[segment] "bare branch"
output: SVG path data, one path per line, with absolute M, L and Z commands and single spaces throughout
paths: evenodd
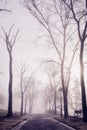
M 67 82 L 66 84 L 67 88 L 67 92 L 68 90 L 70 79 L 71 73 L 70 72 L 74 58 L 76 53 L 78 49 L 79 43 L 79 41 L 78 41 L 74 48 L 72 57 L 70 63 L 68 70 L 67 77 L 66 75 L 67 78 Z
M 11 40 L 12 46 L 13 47 L 16 41 L 18 34 L 20 30 L 18 29 L 15 35 L 14 34 L 14 38 L 15 39 Z
M 70 0 L 70 5 L 65 1 L 67 0 L 62 0 L 67 6 L 71 11 L 73 15 L 74 19 L 75 20 L 77 24 L 78 32 L 80 40 L 81 40 L 81 38 L 80 25 L 79 20 L 77 18 L 73 7 L 73 3 L 72 0 Z
M 14 23 L 10 28 L 8 33 L 8 37 L 10 37 L 11 32 L 13 28 L 15 25 Z
M 10 37 L 11 33 L 11 32 L 14 26 L 14 23 L 10 28 L 8 34 L 2 26 L 3 33 L 4 31 L 5 38 L 4 38 L 1 36 L 0 36 L 4 41 L 6 44 L 7 49 L 9 53 L 11 53 L 14 45 L 16 42 L 17 36 L 19 32 L 19 28 L 16 33 L 16 34 L 12 36 L 12 38 L 10 38 L 11 36 Z M 10 39 L 11 39 L 11 40 L 10 41 Z
M 12 11 L 7 9 L 0 9 L 0 12 L 4 11 L 3 12 L 5 11 L 6 12 L 12 13 Z
M 53 60 L 46 60 L 42 63 L 50 62 L 48 63 L 53 62 L 57 64 L 60 65 L 62 64 L 58 62 Z

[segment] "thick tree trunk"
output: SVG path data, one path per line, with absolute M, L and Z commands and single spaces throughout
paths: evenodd
M 67 96 L 67 92 L 65 90 L 63 95 L 64 101 L 64 118 L 68 118 L 68 107 Z
M 68 106 L 67 97 L 67 93 L 65 89 L 63 91 L 63 96 L 64 108 L 64 118 L 68 118 Z
M 62 84 L 63 96 L 64 109 L 64 118 L 68 118 L 68 105 L 67 102 L 68 104 L 67 99 L 67 89 L 64 83 L 63 68 L 63 65 L 61 65 L 61 74 Z
M 87 122 L 87 113 L 86 100 L 85 86 L 84 77 L 84 70 L 83 57 L 84 46 L 84 42 L 81 43 L 80 52 L 80 70 L 81 68 L 80 72 L 81 84 L 82 100 L 82 104 L 83 114 L 83 121 L 86 122 Z
M 8 102 L 8 109 L 7 116 L 10 117 L 13 115 L 12 108 L 12 82 L 13 78 L 12 73 L 12 54 L 10 52 L 9 57 L 10 58 L 9 65 L 9 77 L 10 75 L 9 82 L 9 88 L 8 93 L 9 97 Z

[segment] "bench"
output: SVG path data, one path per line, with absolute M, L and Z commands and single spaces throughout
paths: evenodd
M 74 110 L 74 116 L 76 117 L 80 117 L 82 113 L 82 110 Z

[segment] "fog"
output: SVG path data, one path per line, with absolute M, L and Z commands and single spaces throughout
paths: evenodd
M 18 71 L 20 71 L 20 67 L 22 64 L 26 64 L 27 68 L 27 70 L 24 76 L 24 78 L 29 76 L 33 73 L 34 84 L 35 96 L 33 111 L 35 113 L 40 113 L 45 111 L 45 107 L 43 99 L 43 93 L 46 87 L 50 88 L 49 87 L 49 71 L 47 74 L 46 66 L 44 61 L 49 60 L 54 60 L 56 64 L 56 67 L 54 65 L 54 68 L 58 68 L 58 73 L 60 77 L 60 69 L 57 62 L 55 61 L 58 61 L 58 55 L 53 46 L 49 44 L 52 41 L 47 37 L 47 33 L 46 31 L 39 23 L 29 12 L 24 6 L 22 2 L 17 0 L 13 1 L 12 0 L 8 0 L 5 4 L 5 1 L 0 3 L 2 3 L 0 8 L 5 8 L 11 11 L 9 12 L 1 12 L 0 15 L 0 64 L 0 73 L 1 71 L 0 80 L 0 94 L 3 95 L 3 99 L 4 97 L 3 103 L 0 104 L 0 108 L 6 109 L 7 111 L 8 103 L 8 94 L 9 74 L 9 56 L 6 47 L 4 40 L 3 42 L 4 34 L 2 27 L 4 28 L 6 32 L 8 32 L 10 27 L 14 24 L 14 26 L 12 32 L 12 36 L 14 35 L 17 30 L 18 29 L 19 29 L 19 33 L 18 34 L 16 43 L 13 50 L 13 56 L 12 54 L 13 60 L 13 110 L 19 112 L 20 112 L 21 99 L 20 96 L 20 76 L 18 75 Z M 70 89 L 68 90 L 72 92 L 70 94 L 73 96 L 75 94 L 71 94 L 72 93 L 74 93 L 75 81 L 77 78 L 78 82 L 78 86 L 80 86 L 80 81 L 79 83 L 80 77 L 80 70 L 78 53 L 77 51 L 77 56 L 76 56 L 74 61 L 70 72 L 71 74 Z M 68 48 L 69 51 L 66 59 L 70 59 L 71 57 L 71 53 L 69 49 Z M 85 83 L 87 83 L 86 76 L 87 78 L 87 71 L 85 67 Z M 77 40 L 76 36 L 70 42 L 74 41 L 75 43 Z M 85 54 L 84 59 L 85 62 L 87 57 L 87 56 Z M 61 85 L 58 81 L 58 87 L 61 87 Z M 29 107 L 27 104 L 27 112 L 29 111 Z M 66 64 L 65 65 L 69 64 L 68 60 L 66 60 Z M 48 69 L 53 70 L 49 68 L 51 67 L 49 66 L 48 66 Z M 57 79 L 56 75 L 54 79 Z M 59 104 L 57 105 L 60 105 L 60 101 L 58 102 Z M 81 104 L 80 102 L 80 106 L 81 108 Z M 69 109 L 70 111 L 71 113 L 71 109 Z M 74 97 L 72 98 L 75 100 Z M 62 40 L 59 41 L 62 42 Z
M 13 33 L 18 29 L 20 30 L 18 35 L 17 42 L 14 47 L 13 54 L 13 73 L 14 77 L 13 84 L 13 110 L 16 111 L 20 111 L 20 97 L 18 97 L 17 92 L 20 92 L 19 79 L 18 75 L 16 70 L 21 63 L 27 63 L 29 67 L 28 70 L 29 74 L 30 73 L 38 68 L 39 65 L 40 67 L 41 62 L 50 57 L 54 57 L 54 54 L 56 57 L 56 53 L 53 51 L 55 50 L 51 51 L 50 50 L 48 46 L 48 45 L 43 44 L 47 41 L 43 38 L 39 38 L 40 36 L 44 34 L 43 30 L 37 21 L 24 7 L 22 3 L 17 0 L 14 1 L 10 0 L 5 4 L 3 1 L 1 7 L 3 7 L 3 6 L 12 11 L 11 12 L 4 12 L 0 13 L 0 36 L 4 38 L 4 34 L 2 30 L 2 26 L 8 33 L 9 28 L 14 24 L 15 24 L 12 34 Z M 4 104 L 1 104 L 0 107 L 4 109 L 7 109 L 8 93 L 9 73 L 9 69 L 8 71 L 9 65 L 9 60 L 8 53 L 6 49 L 6 46 L 2 38 L 0 38 L 0 69 L 1 73 L 0 78 L 0 93 L 3 94 L 4 98 Z M 41 82 L 41 84 L 37 86 L 38 90 L 41 90 L 45 85 L 47 77 L 41 69 L 42 68 L 38 69 L 38 73 L 36 70 L 35 75 L 36 74 L 38 78 L 36 78 L 37 82 L 36 84 L 39 82 Z M 39 112 L 44 111 L 41 95 L 39 94 L 36 99 L 35 103 L 35 108 L 33 111 L 37 113 L 39 109 Z M 40 33 L 43 32 L 42 34 Z

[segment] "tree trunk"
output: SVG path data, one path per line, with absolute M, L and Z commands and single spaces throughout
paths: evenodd
M 67 102 L 68 104 L 67 99 L 67 89 L 64 83 L 63 68 L 63 65 L 61 65 L 61 74 L 62 84 L 63 96 L 64 109 L 64 118 L 68 118 L 68 105 Z
M 62 111 L 62 91 L 60 89 L 60 116 L 62 117 L 63 116 Z
M 9 88 L 8 93 L 9 97 L 8 102 L 8 109 L 7 116 L 10 117 L 13 115 L 12 108 L 12 82 L 13 78 L 12 73 L 12 55 L 13 54 L 9 53 L 9 59 L 10 57 L 9 61 L 10 59 L 9 64 L 9 78 L 10 76 L 9 81 Z
M 29 106 L 29 114 L 31 114 L 32 113 L 33 103 L 34 102 L 30 101 Z
M 67 92 L 65 90 L 63 95 L 64 101 L 64 118 L 68 118 L 68 107 L 67 96 Z
M 23 113 L 23 92 L 21 92 L 21 110 L 20 114 L 22 117 Z
M 25 98 L 25 105 L 24 112 L 26 115 L 26 111 L 27 103 L 27 98 Z
M 84 77 L 84 70 L 83 57 L 84 46 L 84 42 L 81 42 L 80 53 L 80 71 L 81 85 L 82 98 L 82 102 L 83 116 L 83 121 L 86 122 L 87 122 L 87 113 L 86 100 L 85 86 Z
M 54 114 L 56 115 L 57 114 L 56 105 L 56 91 L 54 91 Z

